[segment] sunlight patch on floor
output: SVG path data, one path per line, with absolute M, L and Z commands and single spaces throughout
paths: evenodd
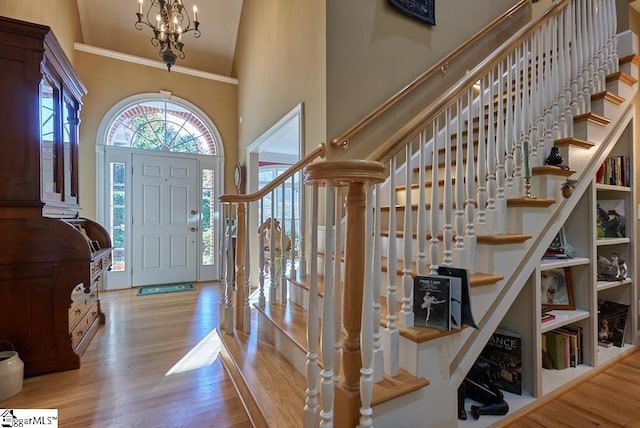
M 221 342 L 219 337 L 215 328 L 195 346 L 164 375 L 168 376 L 195 370 L 213 364 L 219 355 L 221 348 Z

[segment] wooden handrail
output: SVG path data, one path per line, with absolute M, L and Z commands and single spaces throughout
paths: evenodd
M 441 60 L 435 64 L 428 70 L 386 101 L 377 107 L 347 131 L 331 141 L 331 145 L 335 147 L 345 145 L 345 143 L 384 113 L 397 104 L 418 87 L 422 85 L 434 75 L 448 68 L 450 62 L 452 61 L 477 41 L 492 31 L 497 26 L 511 17 L 520 8 L 525 6 L 530 0 L 520 0 L 519 2 L 484 27 L 478 32 L 466 41 L 457 47 Z
M 319 157 L 324 157 L 326 152 L 326 145 L 322 142 L 318 147 L 294 164 L 283 173 L 270 182 L 263 188 L 253 193 L 240 195 L 229 194 L 221 195 L 219 198 L 220 202 L 225 203 L 244 203 L 257 201 L 265 196 L 296 173 Z
M 396 132 L 368 156 L 366 160 L 373 160 L 385 163 L 415 137 L 422 129 L 444 111 L 448 104 L 480 79 L 487 70 L 497 65 L 506 55 L 510 51 L 523 41 L 527 37 L 543 25 L 549 17 L 568 4 L 570 0 L 560 0 L 551 6 L 542 14 L 521 29 L 512 36 L 489 56 L 482 61 L 446 92 L 442 94 L 404 126 Z

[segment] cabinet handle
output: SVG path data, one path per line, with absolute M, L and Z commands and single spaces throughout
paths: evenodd
M 76 315 L 80 315 L 82 311 L 80 309 L 76 309 L 78 310 L 75 310 Z
M 77 332 L 77 336 L 81 336 L 85 333 L 81 330 Z

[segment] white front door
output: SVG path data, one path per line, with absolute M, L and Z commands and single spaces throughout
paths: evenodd
M 197 194 L 197 176 L 198 168 L 196 160 L 176 157 L 133 154 L 132 229 L 132 254 L 133 262 L 132 285 L 137 286 L 181 282 L 195 281 L 197 277 L 197 248 L 199 216 L 199 210 Z

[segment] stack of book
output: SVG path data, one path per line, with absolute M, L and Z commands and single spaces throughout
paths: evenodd
M 596 174 L 596 179 L 597 183 L 602 184 L 621 186 L 625 186 L 629 187 L 631 182 L 630 164 L 629 157 L 625 156 L 613 156 L 606 159 L 600 167 Z
M 626 333 L 627 320 L 629 312 L 629 305 L 610 301 L 598 301 L 598 343 L 600 346 L 607 347 L 615 346 L 619 347 L 623 346 Z
M 516 332 L 501 329 L 497 329 L 492 335 L 490 339 L 479 356 L 477 361 L 483 361 L 489 364 L 490 380 L 501 390 L 520 395 L 522 394 L 522 343 L 520 335 Z
M 583 362 L 583 352 L 582 347 L 583 335 L 582 328 L 577 326 L 565 326 L 560 328 L 544 333 L 542 337 L 542 358 L 543 368 L 559 370 L 577 366 Z
M 424 327 L 447 331 L 461 328 L 465 325 L 477 328 L 471 312 L 469 289 L 469 275 L 466 269 L 447 266 L 440 266 L 435 274 L 414 277 L 413 303 L 414 323 L 415 327 Z

